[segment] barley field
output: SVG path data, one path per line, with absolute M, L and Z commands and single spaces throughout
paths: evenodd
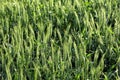
M 0 0 L 0 80 L 120 80 L 120 0 Z

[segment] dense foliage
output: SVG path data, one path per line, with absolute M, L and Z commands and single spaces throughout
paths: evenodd
M 120 0 L 2 0 L 0 3 L 0 80 L 58 80 L 119 80 L 120 78 Z

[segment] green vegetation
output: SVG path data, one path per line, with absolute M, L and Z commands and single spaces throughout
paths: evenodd
M 120 0 L 0 0 L 0 80 L 120 80 Z

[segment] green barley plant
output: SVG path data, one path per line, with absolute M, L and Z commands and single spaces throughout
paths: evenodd
M 62 0 L 0 0 L 0 80 L 120 80 L 120 15 L 120 4 L 119 0 Z

